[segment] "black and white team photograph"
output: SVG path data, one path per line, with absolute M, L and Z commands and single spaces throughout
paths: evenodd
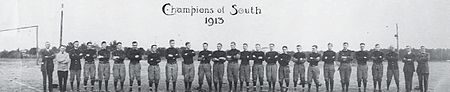
M 192 0 L 2 0 L 0 6 L 0 92 L 448 92 L 450 84 L 450 1 L 446 0 L 304 0 L 246 0 L 240 1 Z

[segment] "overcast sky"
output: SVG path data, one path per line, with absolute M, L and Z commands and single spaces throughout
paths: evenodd
M 379 43 L 384 49 L 391 45 L 395 46 L 395 23 L 399 24 L 400 46 L 410 45 L 416 48 L 421 45 L 431 48 L 450 48 L 450 0 L 445 0 L 64 0 L 64 24 L 63 43 L 76 40 L 83 42 L 92 41 L 97 44 L 104 40 L 109 41 L 116 40 L 124 42 L 124 46 L 130 46 L 133 40 L 139 41 L 141 47 L 148 48 L 152 44 L 167 47 L 169 39 L 176 39 L 177 47 L 183 46 L 185 41 L 190 41 L 194 49 L 201 50 L 201 43 L 206 42 L 210 43 L 210 49 L 214 49 L 217 42 L 224 43 L 225 49 L 229 49 L 229 43 L 236 40 L 239 49 L 244 41 L 249 44 L 252 50 L 256 42 L 266 46 L 270 43 L 276 43 L 277 50 L 281 50 L 281 45 L 287 45 L 290 50 L 294 50 L 295 45 L 300 44 L 304 46 L 305 50 L 310 50 L 311 45 L 315 44 L 319 45 L 319 50 L 325 50 L 328 42 L 335 43 L 335 50 L 340 50 L 344 41 L 350 42 L 350 49 L 357 49 L 360 42 L 365 42 L 368 48 L 373 48 L 374 43 Z M 43 48 L 45 40 L 55 45 L 59 45 L 60 7 L 61 0 L 3 0 L 0 4 L 0 29 L 14 28 L 22 26 L 39 25 L 39 46 Z M 0 50 L 6 49 L 29 48 L 35 46 L 35 35 L 32 29 L 18 31 L 0 32 Z M 166 2 L 178 7 L 187 7 L 194 6 L 218 8 L 224 6 L 226 14 L 197 14 L 193 16 L 185 15 L 167 16 L 162 13 L 161 9 Z M 257 6 L 263 12 L 259 15 L 245 15 L 231 16 L 229 13 L 233 4 L 243 7 Z M 207 26 L 204 23 L 204 17 L 224 17 L 225 23 L 221 25 Z

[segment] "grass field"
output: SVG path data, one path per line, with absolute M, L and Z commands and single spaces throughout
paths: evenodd
M 35 65 L 35 59 L 0 59 L 0 92 L 37 92 L 42 91 L 42 77 L 40 69 L 40 66 Z M 450 87 L 450 62 L 431 62 L 430 65 L 429 91 L 434 92 L 448 92 L 447 87 Z M 147 72 L 147 68 L 148 64 L 144 61 L 141 61 L 142 68 L 141 72 L 143 84 L 143 88 L 141 90 L 137 90 L 137 88 L 133 88 L 133 92 L 138 91 L 148 92 Z M 359 91 L 357 87 L 356 76 L 356 66 L 353 66 L 349 91 L 354 92 Z M 158 90 L 161 92 L 167 91 L 165 89 L 165 79 L 166 77 L 164 71 L 165 61 L 160 62 L 161 72 L 161 76 L 160 85 Z M 386 90 L 386 65 L 385 63 L 384 72 L 382 87 L 382 92 L 396 92 L 395 83 L 392 81 L 390 90 Z M 180 92 L 184 91 L 183 77 L 181 74 L 181 64 L 178 62 L 179 66 L 177 87 L 176 91 Z M 337 92 L 341 91 L 340 79 L 338 70 L 335 74 L 335 91 Z M 373 91 L 371 71 L 370 66 L 371 68 L 372 63 L 368 63 L 369 67 L 368 87 L 367 91 Z M 400 72 L 400 91 L 404 91 L 404 79 L 403 72 Z M 198 77 L 197 72 L 199 62 L 195 62 L 196 68 L 195 79 L 192 87 L 197 87 L 198 85 L 197 81 Z M 110 91 L 114 91 L 113 89 L 112 74 L 108 84 Z M 301 89 L 294 90 L 292 81 L 288 92 L 295 92 L 302 91 Z M 413 86 L 418 86 L 418 82 L 416 73 L 414 73 Z M 53 83 L 56 84 L 58 83 L 57 79 L 56 70 L 53 74 Z M 129 85 L 128 77 L 128 70 L 127 73 L 127 78 L 125 82 L 125 92 L 129 89 L 127 85 Z M 257 89 L 256 92 L 267 91 L 268 87 L 266 81 L 263 90 Z M 321 71 L 320 80 L 322 84 L 324 83 L 323 78 L 323 72 L 322 68 L 319 70 Z M 229 91 L 227 83 L 224 85 L 223 91 Z M 325 87 L 321 85 L 320 92 L 325 92 Z M 402 69 L 403 63 L 399 63 L 400 69 Z M 204 83 L 203 89 L 207 89 L 206 83 Z M 291 61 L 290 68 L 293 69 L 293 65 Z M 277 82 L 276 88 L 279 89 L 279 86 Z M 310 90 L 315 92 L 315 87 Z M 59 89 L 52 89 L 57 92 Z M 319 67 L 322 67 L 322 63 L 320 63 Z M 226 72 L 224 78 L 226 82 Z M 94 91 L 98 91 L 98 88 L 95 89 Z M 292 79 L 292 71 L 290 77 Z M 96 82 L 95 87 L 98 87 Z M 194 92 L 198 92 L 195 89 Z M 126 60 L 126 65 L 128 62 Z M 306 91 L 306 87 L 305 89 L 303 91 Z M 70 90 L 70 87 L 67 88 Z

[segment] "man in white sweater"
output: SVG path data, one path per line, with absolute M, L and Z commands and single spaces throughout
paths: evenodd
M 57 70 L 59 86 L 60 86 L 59 88 L 60 92 L 65 92 L 66 90 L 68 74 L 69 65 L 70 59 L 69 54 L 64 50 L 66 50 L 65 46 L 60 46 L 60 50 L 57 54 L 56 52 L 56 56 L 54 60 L 56 61 L 57 65 Z

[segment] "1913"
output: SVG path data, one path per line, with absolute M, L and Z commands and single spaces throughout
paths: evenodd
M 210 17 L 206 17 L 205 20 L 205 24 L 209 26 L 211 26 L 219 24 L 223 24 L 224 23 L 224 19 L 221 17 L 215 17 L 217 18 Z

